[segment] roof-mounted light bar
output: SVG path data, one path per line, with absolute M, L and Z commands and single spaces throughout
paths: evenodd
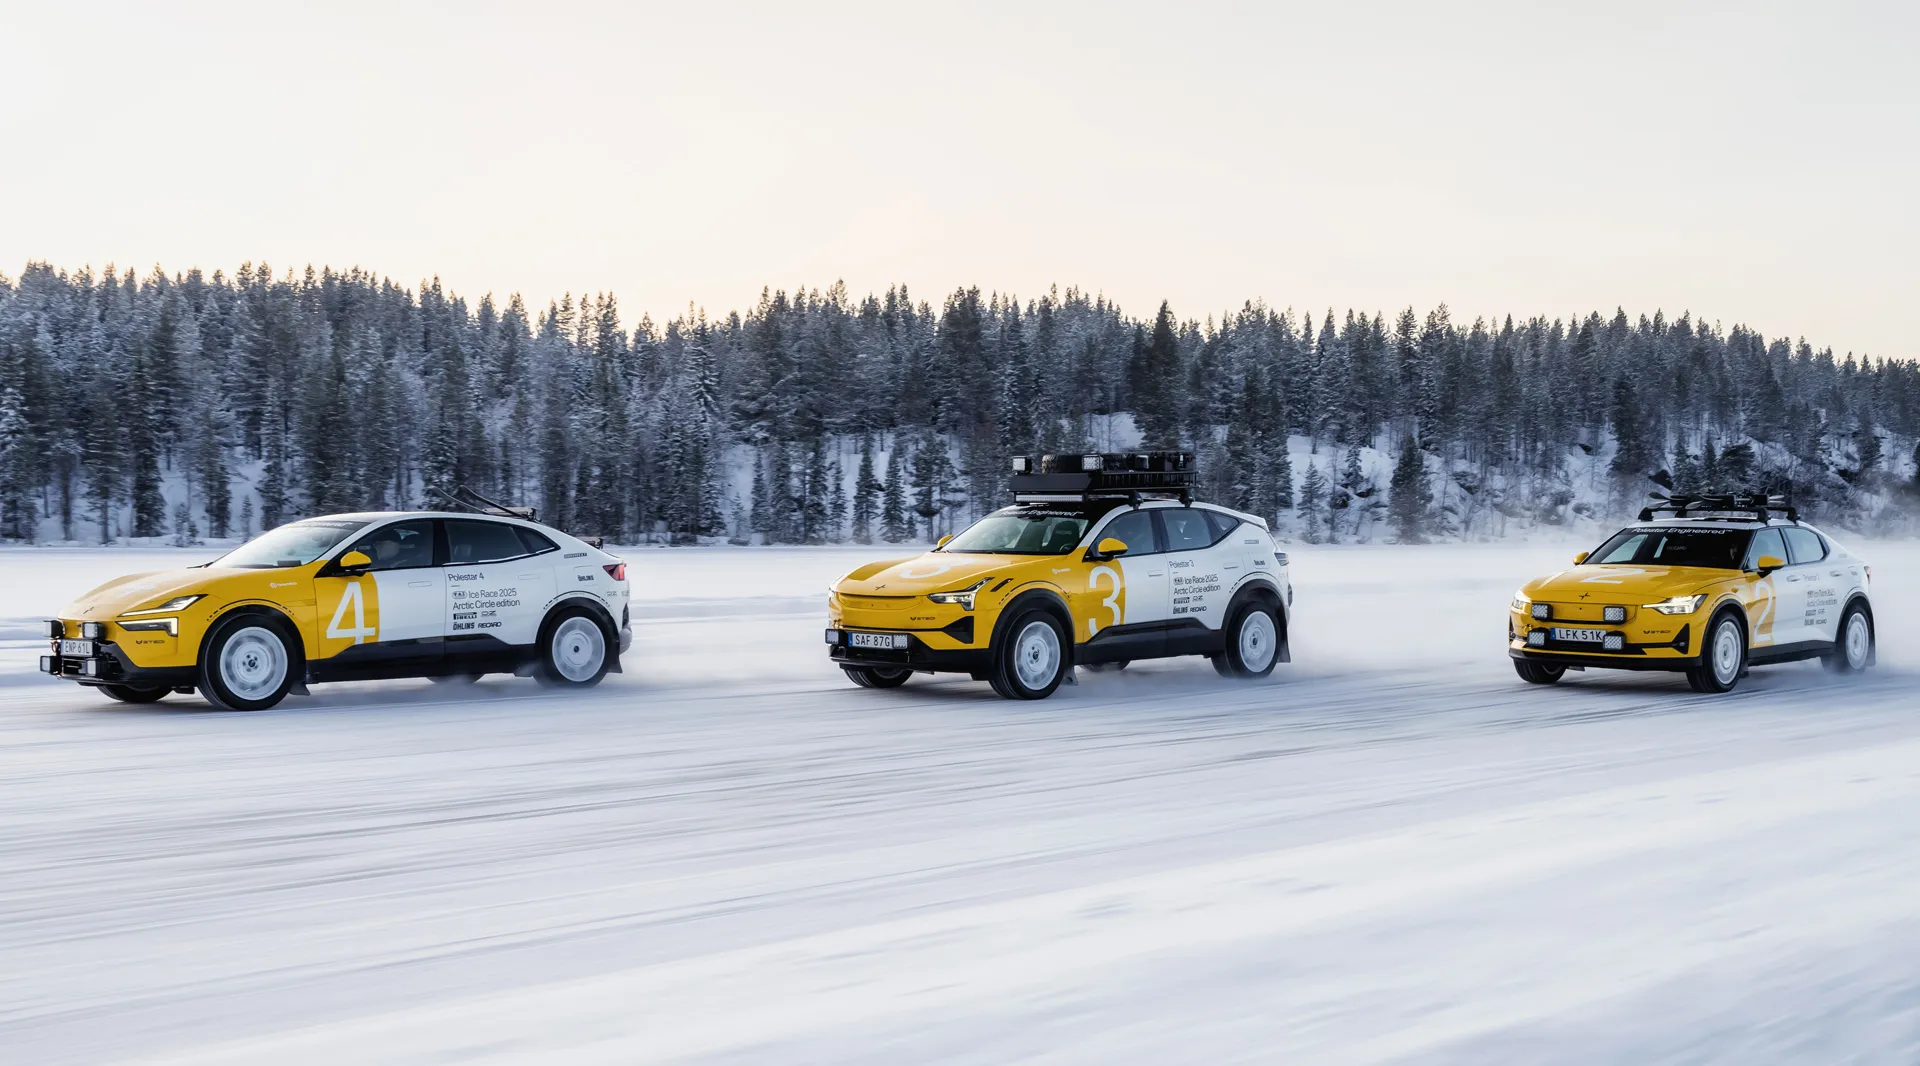
M 1676 493 L 1669 495 L 1655 492 L 1649 495 L 1655 502 L 1641 509 L 1639 521 L 1653 521 L 1658 513 L 1673 517 L 1708 520 L 1768 522 L 1776 512 L 1795 524 L 1799 521 L 1797 510 L 1785 496 L 1759 493 Z
M 1052 501 L 1092 497 L 1138 497 L 1144 495 L 1173 496 L 1190 503 L 1195 477 L 1194 454 L 1181 451 L 1145 451 L 1141 452 L 1023 455 L 1012 457 L 1012 488 L 1017 499 L 1042 498 Z

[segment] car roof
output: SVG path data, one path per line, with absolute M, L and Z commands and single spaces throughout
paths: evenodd
M 1766 528 L 1804 528 L 1817 533 L 1819 531 L 1807 523 L 1784 519 L 1770 519 L 1765 523 L 1751 519 L 1714 519 L 1702 518 L 1679 519 L 1669 518 L 1634 523 L 1627 528 L 1637 529 L 1658 528 L 1696 528 L 1759 530 Z

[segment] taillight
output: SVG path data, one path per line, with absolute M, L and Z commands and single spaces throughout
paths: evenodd
M 624 562 L 617 562 L 612 564 L 604 564 L 603 569 L 614 581 L 624 581 L 626 577 L 626 566 Z

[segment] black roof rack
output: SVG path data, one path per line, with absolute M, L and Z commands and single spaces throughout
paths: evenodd
M 1776 513 L 1797 524 L 1799 520 L 1797 510 L 1785 497 L 1760 493 L 1650 493 L 1655 502 L 1639 512 L 1639 521 L 1652 521 L 1661 513 L 1674 518 L 1708 520 L 1769 522 Z
M 1027 501 L 1120 497 L 1137 501 L 1148 496 L 1179 499 L 1183 503 L 1191 503 L 1195 474 L 1194 453 L 1181 451 L 1144 451 L 1140 452 L 1019 455 L 1012 458 L 1012 487 L 1016 500 Z
M 447 502 L 452 510 L 502 517 L 516 518 L 531 521 L 535 519 L 536 509 L 532 507 L 503 505 L 487 499 L 463 484 L 450 493 L 434 485 L 428 490 Z

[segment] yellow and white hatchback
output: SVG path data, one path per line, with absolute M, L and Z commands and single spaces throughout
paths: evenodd
M 1642 512 L 1640 522 L 1622 529 L 1593 551 L 1576 555 L 1573 568 L 1530 581 L 1513 596 L 1508 625 L 1509 654 L 1521 679 L 1534 684 L 1555 684 L 1568 669 L 1605 668 L 1684 672 L 1695 691 L 1730 691 L 1753 665 L 1819 658 L 1835 673 L 1860 672 L 1875 662 L 1875 634 L 1868 565 L 1818 529 L 1798 521 L 1793 509 L 1777 498 L 1743 495 L 1676 496 Z
M 43 672 L 93 687 L 120 701 L 142 703 L 197 689 L 216 708 L 262 710 L 314 682 L 404 677 L 469 680 L 494 671 L 534 675 L 552 684 L 590 686 L 619 667 L 619 654 L 632 642 L 625 563 L 576 537 L 519 517 L 465 513 L 387 512 L 323 516 L 279 526 L 207 564 L 115 579 L 81 596 L 47 624 L 51 653 L 40 658 Z

